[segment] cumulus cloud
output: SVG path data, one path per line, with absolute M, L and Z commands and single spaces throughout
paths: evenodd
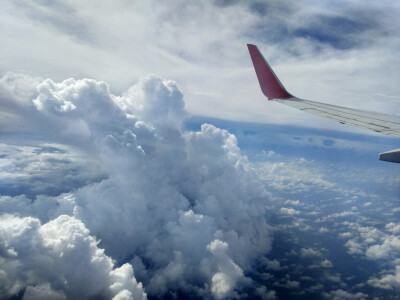
M 318 249 L 308 248 L 302 248 L 301 251 L 301 256 L 305 257 L 322 256 L 322 254 Z
M 268 270 L 271 270 L 276 271 L 281 269 L 281 266 L 279 261 L 275 259 L 273 260 L 272 260 L 265 258 L 263 261 L 263 262 L 266 266 Z
M 391 233 L 396 234 L 400 234 L 400 223 L 397 223 L 397 224 L 393 222 L 389 222 L 391 223 L 386 224 L 385 228 L 389 230 Z
M 368 258 L 373 259 L 380 259 L 387 258 L 393 255 L 397 255 L 400 251 L 400 240 L 398 237 L 394 236 L 390 236 L 384 240 L 383 244 L 378 245 L 374 245 L 368 248 L 365 254 Z
M 399 289 L 400 287 L 400 266 L 396 266 L 396 268 L 394 274 L 395 275 L 391 274 L 385 275 L 380 278 L 378 278 L 374 277 L 368 280 L 368 284 L 370 285 L 378 288 L 391 290 L 394 289 Z
M 343 232 L 345 233 L 340 233 L 339 236 L 341 238 L 348 238 L 352 237 L 352 233 L 350 232 Z
M 298 200 L 287 200 L 283 203 L 285 204 L 294 205 L 292 206 L 297 206 L 301 205 L 300 201 Z
M 288 215 L 296 215 L 300 214 L 300 211 L 296 210 L 292 208 L 290 208 L 282 207 L 280 210 L 281 213 Z
M 112 297 L 118 295 L 125 283 L 126 290 L 138 299 L 147 299 L 141 283 L 136 281 L 130 265 L 115 268 L 111 258 L 104 253 L 104 249 L 99 248 L 96 239 L 90 235 L 89 231 L 81 221 L 71 216 L 63 215 L 45 224 L 41 224 L 39 219 L 32 217 L 21 218 L 14 215 L 2 214 L 0 221 L 2 275 L 2 288 L 1 293 L 5 298 L 17 293 L 23 288 L 27 288 L 25 297 L 37 297 L 72 298 L 81 297 L 86 298 L 101 295 Z M 131 272 L 122 277 L 114 274 L 122 273 L 128 268 Z
M 330 230 L 325 227 L 321 227 L 318 231 L 321 233 L 325 233 L 330 232 L 328 231 Z
M 258 294 L 261 286 L 251 286 L 252 278 L 246 276 L 259 256 L 267 254 L 271 247 L 271 230 L 265 219 L 265 204 L 269 197 L 238 148 L 236 137 L 227 131 L 208 124 L 202 124 L 200 132 L 182 131 L 182 122 L 187 115 L 182 93 L 174 81 L 148 76 L 119 96 L 113 94 L 106 83 L 89 79 L 68 79 L 58 83 L 52 80 L 30 79 L 25 74 L 10 81 L 13 86 L 7 86 L 7 80 L 2 80 L 4 93 L 17 108 L 8 112 L 20 122 L 22 139 L 7 140 L 0 146 L 6 151 L 1 176 L 3 186 L 11 183 L 7 177 L 12 173 L 17 180 L 0 200 L 2 215 L 2 261 L 6 267 L 2 274 L 5 284 L 1 295 L 10 296 L 25 291 L 27 296 L 52 295 L 56 298 L 104 296 L 119 299 L 131 298 L 160 297 L 173 293 L 221 298 L 239 295 L 244 287 Z M 5 130 L 16 132 L 11 121 L 2 120 Z M 18 119 L 21 106 L 26 108 L 26 116 Z M 267 291 L 268 296 L 273 298 L 273 291 Z M 18 102 L 17 96 L 25 99 Z
M 300 287 L 300 282 L 293 280 L 287 280 L 285 284 L 284 285 L 285 288 L 290 289 L 296 289 Z
M 350 239 L 343 245 L 348 248 L 348 253 L 351 254 L 363 254 L 362 245 L 355 240 L 354 239 Z
M 338 300 L 349 299 L 349 300 L 354 299 L 358 299 L 363 300 L 367 299 L 368 295 L 360 292 L 354 294 L 343 290 L 341 289 L 337 289 L 339 290 L 334 290 L 328 293 L 325 293 L 323 294 L 326 299 Z
M 215 298 L 222 299 L 231 296 L 238 281 L 243 281 L 244 275 L 242 269 L 232 261 L 232 260 L 226 253 L 228 249 L 228 244 L 219 240 L 214 240 L 208 246 L 207 244 L 207 249 L 213 254 L 216 260 L 218 268 L 218 272 L 213 275 L 211 280 L 212 282 L 211 291 Z
M 343 211 L 345 212 L 335 213 L 331 214 L 324 217 L 320 219 L 317 220 L 320 222 L 325 222 L 325 221 L 334 219 L 347 217 L 349 216 L 353 216 L 357 214 L 351 211 Z
M 328 260 L 326 259 L 321 262 L 321 266 L 324 267 L 329 268 L 333 266 L 333 264 Z

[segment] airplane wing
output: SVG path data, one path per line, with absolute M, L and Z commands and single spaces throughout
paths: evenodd
M 389 115 L 378 113 L 360 110 L 301 99 L 290 94 L 284 87 L 274 72 L 255 45 L 247 44 L 262 92 L 269 100 L 273 100 L 292 107 L 320 116 L 338 121 L 343 124 L 350 124 L 359 127 L 364 128 L 387 135 L 400 138 L 400 116 Z M 392 162 L 400 163 L 400 148 L 391 151 L 380 153 L 379 158 L 381 160 Z

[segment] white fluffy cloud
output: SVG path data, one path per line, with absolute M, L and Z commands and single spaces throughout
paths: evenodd
M 239 281 L 244 281 L 244 275 L 242 269 L 236 264 L 232 260 L 227 254 L 228 248 L 228 244 L 219 240 L 214 240 L 206 247 L 214 256 L 218 267 L 218 271 L 212 276 L 212 280 L 211 291 L 213 295 L 216 299 L 221 299 L 229 297 L 232 297 L 232 294 Z
M 369 258 L 374 259 L 380 259 L 387 258 L 391 256 L 396 256 L 399 252 L 400 254 L 400 240 L 398 237 L 394 236 L 390 236 L 386 238 L 385 238 L 382 244 L 378 245 L 374 245 L 368 248 L 366 252 L 366 256 Z
M 296 210 L 292 208 L 288 208 L 282 207 L 280 210 L 281 213 L 288 215 L 296 215 L 300 214 L 300 211 Z
M 307 192 L 317 188 L 323 190 L 335 188 L 335 184 L 325 178 L 322 172 L 312 164 L 312 161 L 309 161 L 303 158 L 296 158 L 295 160 L 284 162 L 281 161 L 275 162 L 266 161 L 257 163 L 257 170 L 261 179 L 267 183 L 270 186 L 278 190 L 284 190 L 291 194 Z M 298 206 L 302 203 L 290 200 L 284 203 Z M 295 209 L 290 208 L 291 212 Z M 286 207 L 283 211 L 287 211 Z
M 347 225 L 353 230 L 352 234 L 351 232 L 340 233 L 339 237 L 346 238 L 351 238 L 344 245 L 348 250 L 349 254 L 365 255 L 366 258 L 380 262 L 384 262 L 384 268 L 380 273 L 384 275 L 376 276 L 371 276 L 367 282 L 371 286 L 385 290 L 392 290 L 396 291 L 400 286 L 400 268 L 398 264 L 398 256 L 400 252 L 400 241 L 398 235 L 399 224 L 394 222 L 390 222 L 385 225 L 385 227 L 380 229 L 368 226 L 362 226 L 357 223 L 348 222 Z
M 55 297 L 67 297 L 101 295 L 118 299 L 145 297 L 145 293 L 161 298 L 168 293 L 182 292 L 188 295 L 212 295 L 221 299 L 237 294 L 252 281 L 245 276 L 258 256 L 268 253 L 271 246 L 271 231 L 265 219 L 266 192 L 247 165 L 247 161 L 238 148 L 236 137 L 228 132 L 205 123 L 198 132 L 182 132 L 181 125 L 187 114 L 182 94 L 175 82 L 151 76 L 142 79 L 120 97 L 112 94 L 106 83 L 88 79 L 68 79 L 60 83 L 51 80 L 31 79 L 27 76 L 13 75 L 12 80 L 3 80 L 2 91 L 8 98 L 2 105 L 7 108 L 12 119 L 18 119 L 21 135 L 29 138 L 25 140 L 7 140 L 1 147 L 7 151 L 3 159 L 2 184 L 8 184 L 7 174 L 14 174 L 18 180 L 12 190 L 14 194 L 1 196 L 2 224 L 2 260 L 7 267 L 2 274 L 6 284 L 1 294 L 12 295 L 25 289 L 28 297 L 46 293 Z M 63 185 L 64 189 L 53 189 L 43 184 L 48 177 L 62 178 L 48 181 L 54 186 Z M 4 129 L 15 133 L 15 128 L 10 120 L 3 120 Z M 19 113 L 23 106 L 27 114 L 21 119 Z M 44 177 L 39 181 L 36 174 L 40 171 Z M 21 94 L 25 101 L 17 101 Z M 19 192 L 27 195 L 12 196 Z M 79 183 L 71 184 L 74 179 Z
M 45 224 L 41 224 L 39 219 L 32 217 L 21 218 L 14 215 L 2 214 L 0 221 L 1 257 L 2 297 L 8 297 L 17 293 L 22 289 L 27 288 L 25 298 L 41 298 L 48 297 L 61 298 L 94 297 L 98 295 L 104 295 L 110 297 L 116 296 L 125 289 L 137 299 L 147 299 L 141 283 L 136 282 L 131 265 L 127 264 L 115 269 L 111 258 L 104 253 L 104 249 L 98 248 L 98 243 L 81 221 L 71 216 L 63 215 Z
M 389 223 L 385 226 L 386 228 L 387 229 L 394 234 L 400 234 L 400 222 L 396 224 L 397 223 L 391 222 Z
M 395 289 L 395 290 L 400 288 L 400 266 L 396 266 L 396 268 L 394 274 L 395 275 L 391 274 L 385 275 L 380 278 L 375 277 L 368 280 L 368 284 L 378 288 L 392 290 L 390 289 Z

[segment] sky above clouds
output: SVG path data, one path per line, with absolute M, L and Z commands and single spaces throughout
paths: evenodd
M 23 71 L 35 76 L 61 81 L 71 76 L 79 78 L 85 77 L 106 81 L 113 92 L 121 93 L 143 76 L 151 73 L 176 80 L 186 96 L 187 109 L 192 114 L 226 119 L 270 123 L 289 123 L 306 126 L 313 126 L 317 123 L 326 128 L 335 128 L 335 123 L 304 115 L 291 109 L 265 103 L 265 97 L 260 93 L 245 43 L 257 44 L 288 90 L 298 97 L 386 113 L 399 114 L 399 58 L 394 54 L 400 49 L 399 25 L 399 5 L 392 1 L 334 1 L 279 1 L 279 4 L 272 1 L 173 1 L 97 1 L 96 5 L 79 1 L 6 1 L 2 2 L 0 44 L 5 45 L 0 62 L 0 72 Z M 342 130 L 353 130 L 342 125 Z
M 400 47 L 400 5 L 390 1 L 306 1 L 122 1 L 72 1 L 0 1 L 0 8 L 0 199 L 0 298 L 27 299 L 47 298 L 160 299 L 395 299 L 400 292 L 400 173 L 398 165 L 377 161 L 377 153 L 399 147 L 399 140 L 328 121 L 266 101 L 260 91 L 245 43 L 257 44 L 288 90 L 302 98 L 386 113 L 400 115 L 400 59 L 395 55 Z

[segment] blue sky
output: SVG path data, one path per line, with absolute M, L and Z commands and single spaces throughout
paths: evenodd
M 400 170 L 398 164 L 378 161 L 378 153 L 400 147 L 399 140 L 320 118 L 266 100 L 260 91 L 245 43 L 257 44 L 285 86 L 291 93 L 301 98 L 396 115 L 400 115 L 400 59 L 395 55 L 400 49 L 400 5 L 391 1 L 304 1 L 143 1 L 84 2 L 72 1 L 1 1 L 0 6 L 0 76 L 0 298 L 41 298 L 186 299 L 395 299 L 400 291 Z

